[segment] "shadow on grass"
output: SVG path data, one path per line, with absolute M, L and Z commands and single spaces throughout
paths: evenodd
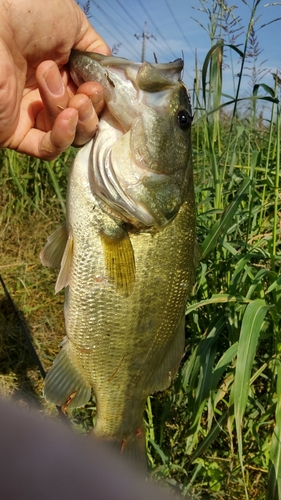
M 1 382 L 0 387 L 0 392 L 5 396 L 9 395 L 16 399 L 20 399 L 31 405 L 41 406 L 40 399 L 36 386 L 38 379 L 42 378 L 39 367 L 28 343 L 24 330 L 31 336 L 29 325 L 21 313 L 14 309 L 10 299 L 4 296 L 0 301 L 0 378 Z

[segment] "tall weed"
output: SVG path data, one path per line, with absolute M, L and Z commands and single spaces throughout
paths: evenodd
M 254 30 L 260 1 L 255 1 L 249 6 L 250 18 L 244 34 L 244 42 L 239 44 L 242 34 L 239 16 L 234 18 L 234 6 L 228 6 L 226 1 L 215 2 L 200 0 L 200 8 L 208 17 L 207 29 L 209 33 L 211 46 L 200 71 L 196 60 L 196 74 L 193 101 L 195 116 L 194 131 L 194 162 L 198 220 L 197 231 L 201 249 L 201 257 L 192 297 L 187 308 L 186 351 L 178 379 L 169 395 L 170 418 L 168 425 L 166 446 L 172 450 L 164 460 L 162 454 L 152 464 L 160 463 L 161 473 L 173 478 L 175 463 L 183 492 L 190 491 L 195 483 L 201 482 L 201 486 L 224 496 L 230 487 L 230 498 L 263 498 L 268 483 L 267 500 L 281 498 L 280 401 L 280 310 L 281 305 L 280 252 L 280 107 L 276 74 L 271 88 L 260 81 L 266 70 L 257 66 L 260 52 Z M 233 97 L 223 93 L 224 66 L 232 67 L 237 56 L 239 60 L 238 80 L 233 77 Z M 251 51 L 254 58 L 250 78 L 252 84 L 251 95 L 245 98 L 241 91 L 242 79 L 251 67 Z M 260 103 L 268 103 L 267 117 L 262 115 Z M 231 38 L 231 30 L 239 40 Z M 159 412 L 157 400 L 154 412 Z M 161 428 L 160 436 L 166 433 Z

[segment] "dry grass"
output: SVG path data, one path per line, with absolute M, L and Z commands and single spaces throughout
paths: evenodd
M 59 214 L 47 216 L 39 212 L 29 213 L 19 216 L 5 217 L 5 204 L 2 208 L 2 223 L 0 235 L 0 251 L 1 255 L 0 272 L 5 282 L 6 286 L 26 325 L 45 370 L 49 368 L 59 347 L 59 342 L 64 337 L 63 306 L 63 294 L 54 295 L 54 289 L 55 273 L 42 267 L 39 257 L 40 250 L 43 246 L 48 234 L 53 230 L 55 217 L 59 218 Z M 38 368 L 29 351 L 26 340 L 19 325 L 18 320 L 1 287 L 0 292 L 0 394 L 12 396 L 29 405 L 35 404 L 45 411 L 51 411 L 42 396 L 43 379 Z
M 54 289 L 57 273 L 42 266 L 39 256 L 48 236 L 53 232 L 60 223 L 61 217 L 61 212 L 57 204 L 53 206 L 48 205 L 46 214 L 39 210 L 31 211 L 26 210 L 16 215 L 7 217 L 6 205 L 4 201 L 0 209 L 1 217 L 0 242 L 0 273 L 13 300 L 17 307 L 30 335 L 39 358 L 46 372 L 50 367 L 59 349 L 59 345 L 65 334 L 63 311 L 64 293 L 55 295 Z M 54 406 L 45 401 L 42 393 L 43 387 L 43 378 L 38 367 L 31 354 L 25 337 L 19 326 L 19 322 L 0 284 L 0 395 L 10 397 L 15 400 L 21 405 L 55 417 L 59 414 Z M 73 427 L 81 432 L 87 431 L 93 427 L 93 417 L 95 413 L 94 403 L 90 401 L 84 408 L 70 411 L 68 416 L 71 420 Z

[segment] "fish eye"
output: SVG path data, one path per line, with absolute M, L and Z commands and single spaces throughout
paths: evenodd
M 177 119 L 179 127 L 183 130 L 189 128 L 192 122 L 192 118 L 188 113 L 188 112 L 184 110 L 180 110 L 178 113 Z

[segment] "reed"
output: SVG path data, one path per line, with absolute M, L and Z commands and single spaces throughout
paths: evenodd
M 209 2 L 201 0 L 200 7 L 206 14 L 211 46 L 200 71 L 196 60 L 196 73 L 193 97 L 195 120 L 193 132 L 195 179 L 198 214 L 197 232 L 201 250 L 196 282 L 187 310 L 186 352 L 178 378 L 159 411 L 159 399 L 155 404 L 154 413 L 159 414 L 169 408 L 168 424 L 165 431 L 162 421 L 154 434 L 156 440 L 166 452 L 158 456 L 154 446 L 154 466 L 157 474 L 166 474 L 170 479 L 175 477 L 175 465 L 183 493 L 194 491 L 198 481 L 217 498 L 264 498 L 266 488 L 268 500 L 281 498 L 280 469 L 280 339 L 280 194 L 279 189 L 280 169 L 280 107 L 276 74 L 270 87 L 261 82 L 267 70 L 257 65 L 260 51 L 254 29 L 258 12 L 259 0 L 251 4 L 249 22 L 244 33 L 240 30 L 239 18 L 234 18 L 232 7 L 225 2 Z M 224 67 L 232 67 L 237 56 L 239 65 L 237 82 L 233 77 L 233 96 L 225 95 L 223 88 Z M 242 77 L 249 76 L 252 91 L 247 98 L 241 91 Z M 241 102 L 246 104 L 247 113 L 243 114 L 240 107 Z M 266 101 L 268 110 L 263 118 L 262 106 Z M 232 40 L 231 31 L 239 34 L 239 40 Z

